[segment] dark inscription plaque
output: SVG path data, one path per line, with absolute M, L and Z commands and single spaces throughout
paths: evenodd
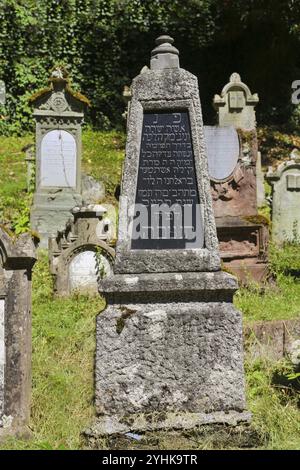
M 133 224 L 131 249 L 173 249 L 202 248 L 204 243 L 202 220 L 195 171 L 194 158 L 189 117 L 188 112 L 177 112 L 169 113 L 144 113 L 141 145 Z

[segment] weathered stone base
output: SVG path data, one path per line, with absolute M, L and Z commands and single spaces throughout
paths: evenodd
M 174 412 L 130 415 L 127 419 L 116 416 L 101 416 L 96 419 L 92 426 L 84 431 L 84 435 L 88 438 L 95 438 L 108 435 L 112 435 L 121 433 L 154 431 L 163 430 L 186 430 L 193 429 L 201 425 L 224 424 L 232 426 L 236 426 L 240 423 L 249 423 L 251 420 L 251 412 L 238 412 L 233 410 L 228 412 L 200 413 L 186 413 Z
M 53 189 L 53 193 L 45 194 L 36 194 L 33 205 L 31 209 L 31 215 L 30 219 L 31 225 L 31 229 L 39 234 L 40 238 L 39 248 L 48 248 L 48 239 L 53 236 L 56 236 L 58 231 L 63 231 L 65 228 L 68 221 L 73 218 L 72 210 L 73 208 L 82 204 L 82 197 L 78 194 L 74 192 L 54 191 Z
M 170 450 L 201 450 L 250 449 L 264 447 L 269 436 L 261 435 L 250 423 L 242 422 L 234 426 L 226 424 L 203 424 L 195 428 L 190 429 L 168 430 L 159 430 L 136 433 L 121 433 L 102 436 L 84 433 L 82 443 L 84 449 L 95 450 L 105 449 L 116 450 L 157 450 L 161 449 Z
M 72 214 L 70 210 L 62 210 L 58 209 L 50 210 L 34 209 L 31 216 L 31 226 L 32 230 L 38 234 L 40 239 L 39 243 L 39 247 L 46 249 L 48 248 L 48 240 L 51 236 L 55 236 L 57 233 L 57 231 L 62 231 L 65 227 L 67 222 L 72 218 Z
M 236 285 L 235 279 L 227 273 L 199 273 L 128 275 L 118 275 L 103 282 L 106 295 L 110 302 L 106 310 L 97 317 L 96 382 L 96 410 L 99 417 L 94 432 L 107 434 L 132 430 L 185 429 L 209 423 L 235 423 L 249 420 L 250 416 L 245 410 L 242 327 L 241 313 L 231 304 Z M 170 277 L 175 277 L 174 283 L 170 283 Z

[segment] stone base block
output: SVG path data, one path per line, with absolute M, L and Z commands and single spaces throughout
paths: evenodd
M 120 418 L 120 416 L 101 416 L 96 419 L 92 426 L 84 431 L 85 438 L 95 438 L 108 435 L 122 434 L 130 432 L 143 432 L 165 430 L 185 430 L 194 429 L 200 426 L 206 425 L 223 424 L 231 426 L 236 426 L 241 423 L 250 423 L 251 419 L 251 413 L 246 411 L 242 412 L 232 410 L 227 412 L 199 413 L 170 412 L 166 413 L 136 414 L 126 418 Z
M 48 192 L 35 194 L 30 217 L 31 229 L 39 234 L 40 238 L 39 248 L 48 248 L 48 239 L 53 236 L 56 236 L 58 231 L 63 231 L 66 227 L 66 223 L 73 218 L 72 210 L 74 207 L 82 205 L 82 199 L 81 195 L 69 189 L 64 190 L 58 189 L 53 189 Z
M 241 314 L 228 302 L 172 302 L 172 296 L 170 292 L 170 302 L 144 303 L 140 300 L 136 302 L 109 305 L 107 309 L 97 317 L 96 383 L 96 410 L 99 417 L 94 429 L 99 435 L 132 430 L 189 428 L 208 423 L 230 423 L 250 420 L 250 415 L 245 410 L 242 328 Z
M 68 221 L 73 217 L 71 210 L 63 210 L 59 208 L 51 209 L 52 210 L 46 209 L 33 208 L 31 215 L 31 227 L 33 231 L 37 232 L 40 238 L 39 247 L 46 249 L 48 248 L 48 239 L 56 235 L 58 231 L 64 230 Z

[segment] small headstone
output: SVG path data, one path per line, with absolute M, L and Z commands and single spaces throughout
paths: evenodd
M 49 87 L 33 95 L 31 102 L 34 107 L 34 116 L 36 123 L 36 190 L 31 211 L 31 226 L 33 230 L 39 233 L 41 240 L 40 246 L 46 248 L 48 244 L 49 237 L 54 236 L 59 230 L 63 230 L 69 218 L 74 207 L 82 204 L 81 187 L 81 128 L 84 116 L 84 111 L 89 102 L 82 94 L 76 93 L 71 89 L 68 75 L 64 69 L 58 67 L 53 71 L 49 80 Z
M 0 80 L 0 105 L 5 105 L 6 99 L 6 91 L 5 82 L 2 80 Z
M 115 237 L 114 227 L 108 215 L 108 211 L 104 206 L 98 205 L 88 205 L 90 206 L 73 209 L 73 220 L 70 220 L 65 229 L 49 240 L 49 248 L 50 268 L 54 278 L 54 290 L 58 296 L 67 296 L 76 291 L 85 294 L 97 295 L 99 290 L 99 280 L 110 275 L 112 271 L 112 265 L 114 257 L 114 251 L 112 247 Z
M 258 94 L 252 94 L 248 86 L 243 83 L 239 74 L 233 73 L 228 84 L 224 86 L 221 95 L 215 95 L 214 100 L 214 105 L 218 113 L 219 126 L 232 126 L 246 130 L 251 130 L 256 128 L 256 123 L 255 108 L 259 101 Z
M 272 238 L 276 243 L 281 244 L 287 242 L 295 241 L 299 243 L 300 239 L 300 156 L 297 152 L 293 151 L 290 160 L 283 162 L 274 170 L 270 167 L 266 177 L 272 187 Z
M 31 276 L 32 268 L 35 262 L 35 246 L 29 234 L 23 234 L 16 240 L 12 240 L 6 231 L 0 227 L 0 438 L 7 436 L 28 434 L 28 427 L 30 412 L 31 384 Z

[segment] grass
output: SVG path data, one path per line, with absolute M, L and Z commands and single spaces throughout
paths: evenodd
M 46 255 L 41 253 L 34 270 L 33 281 L 33 350 L 32 415 L 30 425 L 33 434 L 29 440 L 11 439 L 1 445 L 0 449 L 76 449 L 82 447 L 80 432 L 89 425 L 94 415 L 93 398 L 93 377 L 95 342 L 95 322 L 97 314 L 105 307 L 103 299 L 75 295 L 68 299 L 58 299 L 52 297 L 52 283 Z M 272 449 L 300 449 L 300 416 L 298 392 L 274 382 L 274 375 L 286 368 L 283 364 L 272 365 L 265 362 L 246 363 L 246 370 L 248 405 L 253 414 L 253 426 L 262 438 L 261 448 Z M 295 257 L 296 250 L 286 247 L 280 251 L 272 251 L 271 266 L 278 274 L 276 282 L 262 290 L 255 285 L 241 289 L 235 298 L 235 304 L 243 312 L 246 321 L 292 318 L 300 314 L 300 282 L 287 269 L 292 263 L 297 270 L 298 263 Z M 0 138 L 1 191 L 0 198 L 2 205 L 1 219 L 9 225 L 12 219 L 17 220 L 23 210 L 26 182 L 26 169 L 22 147 L 33 141 L 33 136 L 29 135 L 21 138 Z M 86 130 L 83 135 L 83 171 L 106 182 L 108 200 L 113 198 L 115 187 L 120 181 L 124 139 L 123 135 L 117 132 L 99 133 Z M 148 447 L 155 449 L 209 449 L 217 447 L 212 437 L 196 433 L 152 433 Z M 108 443 L 102 442 L 104 448 Z M 130 447 L 127 441 L 124 446 Z
M 234 303 L 243 313 L 245 321 L 266 320 L 286 320 L 300 316 L 300 244 L 296 243 L 287 244 L 280 248 L 270 244 L 269 255 L 269 262 L 270 274 L 274 276 L 273 280 L 262 288 L 258 285 L 253 283 L 246 288 L 240 288 L 235 297 Z
M 234 302 L 237 308 L 242 311 L 246 321 L 269 320 L 285 320 L 294 318 L 300 315 L 300 278 L 296 279 L 291 276 L 287 276 L 280 274 L 277 278 L 276 284 L 267 285 L 264 289 L 254 284 L 246 288 L 241 288 L 235 296 Z

